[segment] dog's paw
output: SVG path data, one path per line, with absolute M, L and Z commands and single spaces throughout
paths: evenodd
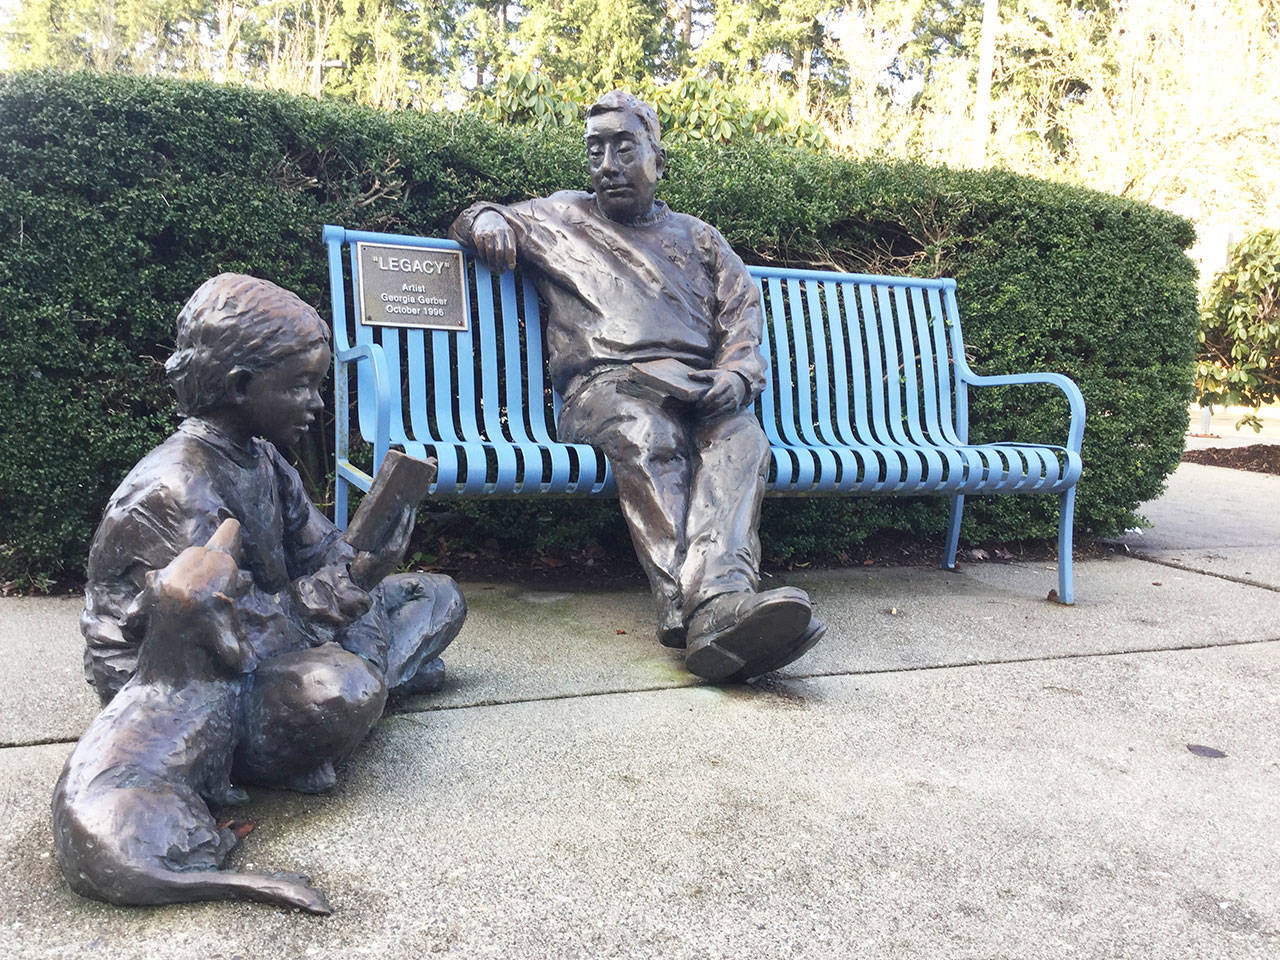
M 225 789 L 220 790 L 211 797 L 211 803 L 220 806 L 239 806 L 248 803 L 250 799 L 249 794 L 242 788 L 228 785 Z

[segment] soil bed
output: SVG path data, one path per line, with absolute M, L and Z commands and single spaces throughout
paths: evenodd
M 432 523 L 420 521 L 407 555 L 405 569 L 445 573 L 463 581 L 499 583 L 512 582 L 544 588 L 572 588 L 595 589 L 645 585 L 645 579 L 628 541 L 604 546 L 596 544 L 580 550 L 543 553 L 530 550 L 505 550 L 493 540 L 456 549 Z M 770 577 L 793 570 L 856 567 L 937 566 L 942 548 L 938 540 L 916 538 L 893 531 L 883 531 L 850 548 L 832 563 L 787 562 L 765 554 L 761 567 L 766 589 Z M 1030 562 L 1056 563 L 1055 540 L 1002 543 L 962 544 L 957 556 L 958 564 Z M 66 575 L 36 586 L 18 581 L 0 584 L 0 596 L 80 593 L 84 586 L 82 577 Z M 1077 536 L 1074 552 L 1076 560 L 1112 557 L 1115 548 L 1089 537 Z
M 1239 447 L 1226 447 L 1184 451 L 1182 461 L 1280 475 L 1280 444 L 1270 444 L 1263 443 Z
M 431 562 L 411 564 L 414 568 L 446 573 L 462 581 L 512 582 L 547 587 L 607 588 L 628 585 L 643 586 L 646 582 L 628 542 L 606 551 L 598 547 L 546 556 L 526 551 L 501 552 L 490 545 L 451 552 L 437 548 Z M 940 543 L 886 531 L 850 548 L 839 563 L 810 563 L 781 562 L 765 555 L 761 567 L 766 589 L 770 577 L 790 570 L 853 567 L 937 566 L 941 553 Z M 1004 544 L 962 545 L 957 556 L 958 565 L 985 563 L 1056 562 L 1056 541 L 1047 540 Z M 1074 553 L 1076 560 L 1113 556 L 1114 548 L 1084 536 L 1076 541 Z

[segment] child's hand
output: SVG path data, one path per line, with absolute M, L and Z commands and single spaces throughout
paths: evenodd
M 360 551 L 350 565 L 351 578 L 354 583 L 366 591 L 371 590 L 400 564 L 408 548 L 416 517 L 416 504 L 405 508 L 395 528 L 385 544 L 375 551 Z

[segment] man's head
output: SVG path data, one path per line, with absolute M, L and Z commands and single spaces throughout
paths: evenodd
M 280 447 L 295 443 L 322 407 L 318 391 L 330 360 L 330 331 L 315 310 L 294 294 L 268 281 L 239 274 L 222 274 L 202 283 L 178 315 L 175 350 L 165 367 L 178 398 L 179 413 L 188 416 L 204 416 L 217 412 L 247 435 L 262 435 Z
M 601 210 L 611 219 L 622 222 L 634 221 L 649 214 L 653 205 L 657 182 L 661 178 L 665 164 L 665 155 L 661 145 L 658 118 L 653 108 L 631 94 L 615 90 L 603 95 L 588 109 L 585 140 L 592 184 Z

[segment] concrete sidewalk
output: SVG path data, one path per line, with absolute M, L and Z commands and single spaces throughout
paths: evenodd
M 809 590 L 832 629 L 825 642 L 791 668 L 751 685 L 718 688 L 697 684 L 653 638 L 648 599 L 634 588 L 589 592 L 465 584 L 472 616 L 448 657 L 452 680 L 443 694 L 410 702 L 382 723 L 329 797 L 257 792 L 246 814 L 260 824 L 235 855 L 238 866 L 308 871 L 336 906 L 333 917 L 314 918 L 247 903 L 125 909 L 80 900 L 65 887 L 52 861 L 48 806 L 53 780 L 96 705 L 80 678 L 76 599 L 0 599 L 0 957 L 366 957 L 435 955 L 508 958 L 1009 957 L 1271 958 L 1280 954 L 1280 745 L 1280 523 L 1274 518 L 1280 479 L 1187 463 L 1172 476 L 1168 494 L 1146 509 L 1155 526 L 1124 539 L 1133 555 L 1079 562 L 1075 608 L 1044 601 L 1057 576 L 1050 564 L 976 564 L 952 574 L 922 567 L 817 571 L 785 578 Z
M 1256 411 L 1243 407 L 1211 407 L 1208 432 L 1202 432 L 1204 425 L 1203 410 L 1193 403 L 1189 409 L 1189 425 L 1185 445 L 1186 449 L 1245 446 L 1260 443 L 1280 443 L 1280 403 L 1261 407 Z M 1242 417 L 1256 413 L 1261 425 L 1258 431 L 1247 426 L 1237 429 Z

